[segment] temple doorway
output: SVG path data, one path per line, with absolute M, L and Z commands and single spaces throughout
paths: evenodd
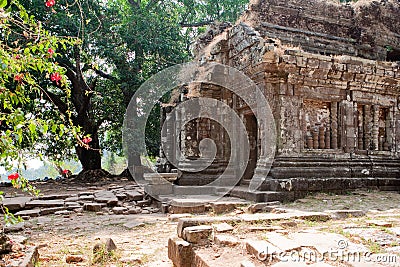
M 257 142 L 258 138 L 258 127 L 257 120 L 254 114 L 252 113 L 248 113 L 250 114 L 245 114 L 243 118 L 246 129 L 248 134 L 250 150 L 248 161 L 248 163 L 242 180 L 244 184 L 248 183 L 252 178 L 254 174 L 257 165 L 258 151 L 258 146 Z

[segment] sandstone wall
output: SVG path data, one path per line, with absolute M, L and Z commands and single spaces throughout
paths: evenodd
M 396 0 L 382 0 L 378 1 L 364 0 L 349 4 L 340 4 L 325 0 L 314 0 L 310 1 L 294 0 L 260 0 L 252 2 L 251 6 L 241 20 L 254 27 L 263 37 L 274 38 L 279 38 L 283 43 L 302 47 L 305 51 L 329 55 L 346 55 L 359 56 L 363 58 L 385 60 L 389 49 L 400 49 L 400 3 Z
M 223 39 L 214 44 L 207 50 L 211 52 L 203 55 L 204 60 L 221 62 L 241 70 L 257 83 L 266 96 L 277 123 L 278 137 L 278 155 L 292 155 L 302 153 L 308 149 L 336 149 L 336 152 L 353 152 L 359 150 L 381 150 L 392 154 L 400 150 L 400 139 L 395 137 L 399 135 L 396 125 L 396 118 L 400 118 L 397 107 L 400 93 L 400 67 L 398 63 L 394 62 L 375 61 L 347 55 L 339 56 L 328 56 L 306 52 L 299 48 L 295 48 L 283 44 L 278 40 L 270 38 L 263 38 L 261 34 L 248 25 L 240 23 L 229 30 Z M 315 116 L 309 112 L 316 107 L 306 105 L 307 100 L 320 101 L 320 105 L 325 105 L 327 110 L 320 112 L 327 118 L 322 118 L 323 123 L 317 121 L 312 124 L 308 120 L 310 116 Z M 314 142 L 311 146 L 308 142 Z

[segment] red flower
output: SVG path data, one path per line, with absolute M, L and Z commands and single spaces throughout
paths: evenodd
M 10 174 L 8 177 L 8 180 L 15 180 L 19 178 L 19 174 L 17 173 L 12 173 L 14 174 Z
M 49 56 L 52 57 L 55 52 L 52 48 L 49 48 L 47 52 L 48 52 Z
M 69 172 L 69 170 L 65 169 L 61 172 L 64 174 L 68 174 Z
M 55 0 L 49 0 L 45 2 L 45 6 L 47 7 L 51 7 L 55 5 Z
M 16 76 L 15 74 L 14 80 L 18 82 L 22 82 L 23 80 L 24 75 L 22 74 L 17 74 Z
M 92 142 L 92 138 L 88 137 L 86 137 L 81 141 L 85 144 L 90 144 L 88 143 Z
M 50 75 L 50 77 L 51 81 L 55 82 L 54 81 L 58 84 L 56 85 L 59 85 L 59 82 L 62 78 L 62 76 L 57 72 L 53 73 Z
M 15 58 L 16 60 L 17 58 L 17 60 L 21 58 L 20 55 L 16 55 Z

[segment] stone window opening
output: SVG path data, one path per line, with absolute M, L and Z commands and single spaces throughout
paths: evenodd
M 338 128 L 337 115 L 338 111 L 336 102 L 333 103 L 316 100 L 311 100 L 307 99 L 303 101 L 304 119 L 304 126 L 305 124 L 303 135 L 305 137 L 304 144 L 304 149 L 338 149 Z
M 392 147 L 392 135 L 393 131 L 392 112 L 390 107 L 386 107 L 375 105 L 362 105 L 358 104 L 357 109 L 357 136 L 358 140 L 357 141 L 357 150 L 359 150 L 391 151 Z
M 400 62 L 400 49 L 396 49 L 391 47 L 392 46 L 386 46 L 387 53 L 386 55 L 386 59 L 387 61 L 396 62 Z

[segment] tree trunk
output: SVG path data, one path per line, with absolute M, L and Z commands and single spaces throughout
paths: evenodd
M 91 135 L 92 141 L 88 144 L 90 147 L 88 150 L 86 147 L 78 146 L 76 148 L 77 155 L 80 162 L 84 171 L 88 170 L 92 170 L 101 169 L 101 156 L 98 136 L 97 132 L 93 132 L 95 133 L 91 133 Z

